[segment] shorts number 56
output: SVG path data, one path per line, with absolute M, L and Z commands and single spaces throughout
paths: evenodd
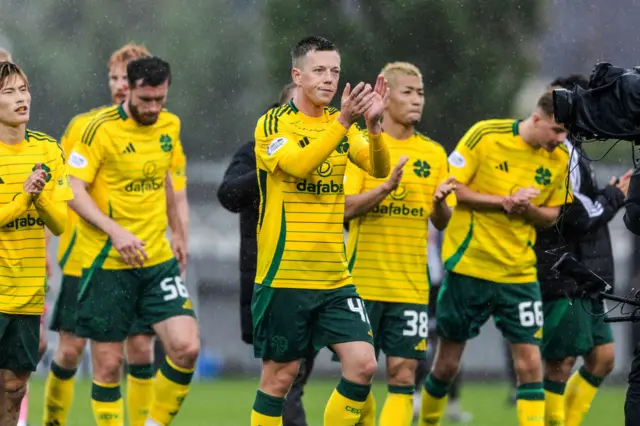
M 179 276 L 174 277 L 168 277 L 161 281 L 160 286 L 162 290 L 166 293 L 163 299 L 165 301 L 170 301 L 175 299 L 179 296 L 182 298 L 188 299 L 189 295 L 188 291 L 182 280 Z
M 533 326 L 542 327 L 544 322 L 544 317 L 542 309 L 542 302 L 538 301 L 533 302 L 527 301 L 528 302 L 523 302 L 518 305 L 519 314 L 520 322 L 523 327 L 531 327 Z

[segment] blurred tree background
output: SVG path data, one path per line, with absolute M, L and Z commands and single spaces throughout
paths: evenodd
M 289 51 L 298 39 L 311 34 L 323 35 L 333 40 L 342 50 L 344 73 L 340 84 L 362 80 L 372 81 L 385 63 L 398 60 L 413 62 L 424 72 L 427 106 L 419 129 L 451 149 L 473 122 L 484 118 L 510 116 L 512 102 L 524 79 L 535 70 L 536 62 L 531 48 L 542 25 L 544 3 L 539 1 L 469 0 L 444 1 L 440 0 L 306 0 L 192 0 L 186 2 L 139 0 L 135 1 L 61 0 L 47 2 L 32 0 L 3 0 L 0 4 L 0 33 L 10 40 L 15 60 L 24 67 L 31 80 L 34 102 L 31 126 L 59 138 L 71 116 L 109 102 L 106 64 L 112 51 L 129 41 L 144 44 L 155 54 L 171 61 L 175 78 L 167 107 L 183 120 L 183 140 L 187 154 L 194 160 L 218 159 L 233 152 L 240 142 L 252 137 L 256 120 L 290 77 Z

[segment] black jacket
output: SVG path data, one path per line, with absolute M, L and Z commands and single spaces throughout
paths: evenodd
M 590 161 L 586 159 L 582 150 L 568 144 L 570 154 L 570 177 L 574 198 L 573 202 L 562 207 L 561 216 L 557 224 L 551 228 L 538 230 L 537 240 L 534 248 L 537 256 L 538 279 L 541 285 L 543 302 L 574 295 L 577 283 L 568 278 L 556 276 L 549 270 L 563 253 L 570 252 L 580 261 L 613 286 L 614 282 L 614 262 L 608 224 L 624 204 L 624 193 L 614 186 L 608 185 L 602 189 L 598 188 Z
M 254 149 L 255 143 L 251 141 L 241 146 L 234 155 L 230 164 L 224 175 L 223 181 L 218 190 L 218 198 L 223 207 L 235 213 L 240 213 L 240 230 L 241 234 L 240 255 L 240 299 L 242 340 L 247 343 L 252 344 L 252 329 L 251 302 L 256 271 L 257 251 L 256 229 L 257 225 L 259 204 L 259 191 L 256 170 L 256 162 Z

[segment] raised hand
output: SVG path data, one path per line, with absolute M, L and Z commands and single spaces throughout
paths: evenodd
M 341 111 L 337 119 L 344 127 L 348 129 L 354 123 L 370 108 L 376 95 L 372 90 L 371 85 L 360 82 L 352 91 L 349 83 L 346 84 L 341 101 Z
M 631 175 L 633 174 L 633 170 L 629 170 L 623 175 L 616 179 L 615 180 L 614 185 L 623 192 L 626 197 L 628 195 L 628 191 Z
M 44 189 L 46 182 L 46 172 L 42 168 L 40 162 L 36 166 L 36 170 L 31 173 L 25 181 L 23 186 L 24 192 L 31 195 L 34 197 L 38 197 Z
M 445 200 L 448 195 L 455 191 L 456 187 L 456 181 L 454 177 L 450 177 L 447 179 L 438 186 L 434 194 L 433 201 L 436 204 L 438 204 Z
M 388 103 L 389 95 L 389 91 L 388 84 L 383 75 L 378 75 L 375 86 L 373 91 L 375 95 L 372 105 L 369 108 L 364 115 L 368 125 L 378 123 L 382 117 Z
M 403 176 L 403 168 L 409 159 L 409 157 L 401 156 L 398 163 L 391 172 L 389 177 L 387 181 L 383 184 L 388 192 L 392 192 L 397 188 L 401 181 Z
M 138 238 L 130 232 L 119 226 L 109 235 L 112 241 L 113 246 L 118 252 L 126 264 L 127 264 L 133 267 L 144 267 L 144 261 L 148 259 L 148 256 L 144 248 L 146 243 Z

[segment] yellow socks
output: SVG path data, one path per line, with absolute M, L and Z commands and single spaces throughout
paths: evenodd
M 373 392 L 369 392 L 368 396 L 362 409 L 361 414 L 360 422 L 355 425 L 357 426 L 376 426 L 376 405 L 374 396 Z
M 74 395 L 74 388 L 75 382 L 74 377 L 77 369 L 69 370 L 60 367 L 52 360 L 45 386 L 45 394 L 43 424 L 52 424 L 65 426 Z
M 189 385 L 193 375 L 194 369 L 187 369 L 178 367 L 166 356 L 165 361 L 157 373 L 155 379 L 153 392 L 154 398 L 149 411 L 149 417 L 157 423 L 161 425 L 169 425 L 179 410 L 189 390 Z
M 92 399 L 91 403 L 95 420 L 97 426 L 124 426 L 123 405 L 119 384 L 106 384 L 93 382 L 92 391 Z
M 348 381 L 342 377 L 337 387 L 333 392 L 326 406 L 324 417 L 324 426 L 353 426 L 360 422 L 361 414 L 372 385 L 363 385 Z
M 127 385 L 126 392 L 126 403 L 129 422 L 130 426 L 144 426 L 149 413 L 150 407 L 153 401 L 153 368 L 152 364 L 145 364 L 135 365 L 128 365 Z
M 411 426 L 413 418 L 413 394 L 415 390 L 415 386 L 395 386 L 389 385 L 387 397 L 380 416 L 380 426 Z
M 583 367 L 573 374 L 567 383 L 565 394 L 565 426 L 579 426 L 581 423 L 585 414 L 589 411 L 591 404 L 603 379 L 592 375 Z
M 425 381 L 424 387 L 422 393 L 421 411 L 419 421 L 419 426 L 439 426 L 442 415 L 446 407 L 447 399 L 447 395 L 451 384 L 438 379 L 430 373 Z
M 565 426 L 565 410 L 564 403 L 565 405 L 564 397 L 565 385 L 566 384 L 545 379 L 544 382 L 545 406 L 545 426 Z
M 544 426 L 545 422 L 545 395 L 542 384 L 543 383 L 528 383 L 518 386 L 516 394 L 517 402 L 517 414 L 519 426 Z
M 251 426 L 282 426 L 282 413 L 285 400 L 286 399 L 277 397 L 271 396 L 258 390 L 255 399 L 251 415 Z

